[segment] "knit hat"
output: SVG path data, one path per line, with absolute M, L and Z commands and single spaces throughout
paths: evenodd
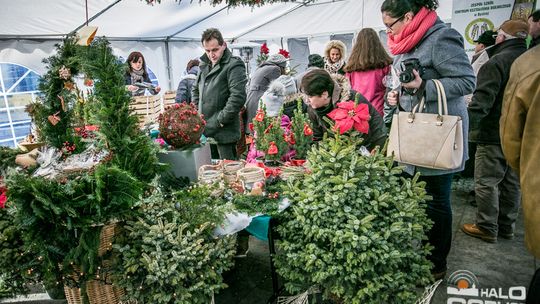
M 324 59 L 318 54 L 310 54 L 308 57 L 308 67 L 313 67 L 324 68 Z
M 286 96 L 298 93 L 297 92 L 296 85 L 294 78 L 290 76 L 286 75 L 282 75 L 275 80 L 271 82 L 267 90 L 261 98 L 266 108 L 267 115 L 274 117 L 278 115 L 280 110 L 283 105 Z
M 284 56 L 280 54 L 271 54 L 266 61 L 270 63 L 273 63 L 281 67 L 285 68 L 287 64 L 287 60 L 289 60 Z
M 522 20 L 516 19 L 518 20 L 508 20 L 502 23 L 498 30 L 502 30 L 503 31 L 509 35 L 516 37 L 522 38 L 526 38 L 527 34 L 528 34 L 529 28 L 528 23 L 523 20 Z
M 491 30 L 487 30 L 478 37 L 479 38 L 474 41 L 476 43 L 481 43 L 485 45 L 486 47 L 491 46 L 495 44 L 495 37 L 497 34 L 497 33 Z

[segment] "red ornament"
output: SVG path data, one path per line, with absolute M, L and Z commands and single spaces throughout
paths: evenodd
M 94 85 L 94 84 L 93 80 L 89 78 L 85 78 L 84 83 L 84 85 L 90 87 Z
M 256 121 L 261 122 L 264 120 L 264 111 L 261 109 L 259 109 L 256 114 L 255 119 Z
M 305 137 L 306 136 L 311 136 L 313 135 L 313 131 L 312 130 L 308 124 L 304 124 L 304 129 L 303 129 Z
M 270 142 L 270 145 L 268 149 L 267 154 L 272 155 L 276 155 L 278 153 L 278 149 L 276 145 L 275 146 L 275 142 L 271 141 L 273 142 Z
M 288 135 L 284 135 L 285 141 L 291 145 L 293 145 L 296 143 L 293 132 Z
M 361 104 L 355 105 L 355 101 L 350 101 L 346 102 L 341 102 L 337 104 L 337 108 L 331 111 L 327 116 L 337 122 L 335 126 L 340 132 L 342 134 L 348 131 L 352 128 L 359 132 L 366 134 L 369 132 L 369 124 L 368 122 L 370 118 L 369 112 L 369 108 L 367 104 Z
M 252 132 L 253 134 L 254 130 L 254 126 L 252 122 L 251 121 L 248 125 L 248 127 L 251 133 Z

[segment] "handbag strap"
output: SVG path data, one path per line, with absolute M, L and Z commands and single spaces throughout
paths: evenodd
M 438 125 L 442 124 L 443 119 L 443 115 L 448 115 L 447 97 L 442 84 L 439 79 L 431 79 L 434 83 L 437 91 L 438 113 L 438 121 L 439 121 Z M 422 113 L 425 103 L 425 97 L 422 97 L 420 103 L 415 106 L 412 111 L 409 115 L 408 121 L 410 122 L 414 121 L 414 117 L 416 113 Z

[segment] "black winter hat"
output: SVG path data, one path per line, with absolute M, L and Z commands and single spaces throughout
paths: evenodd
M 486 47 L 491 46 L 495 44 L 495 37 L 497 34 L 497 32 L 489 30 L 487 30 L 479 36 L 477 40 L 473 41 L 476 43 L 481 43 L 485 45 Z
M 318 54 L 310 54 L 308 57 L 308 67 L 313 67 L 324 68 L 324 59 Z

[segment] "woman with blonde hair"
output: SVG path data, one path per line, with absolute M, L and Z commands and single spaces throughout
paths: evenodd
M 346 47 L 344 43 L 338 40 L 331 40 L 326 44 L 325 48 L 324 65 L 324 69 L 331 74 L 339 74 L 344 75 L 345 73 L 343 69 L 345 66 Z
M 386 90 L 384 83 L 385 76 L 389 74 L 392 62 L 392 58 L 389 56 L 381 43 L 377 34 L 372 28 L 364 28 L 358 33 L 354 47 L 347 63 L 344 69 L 346 76 L 350 82 L 352 89 L 362 94 L 376 109 L 383 117 L 384 97 Z

